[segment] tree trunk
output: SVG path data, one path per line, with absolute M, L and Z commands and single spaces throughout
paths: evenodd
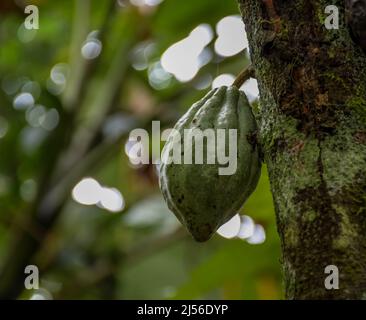
M 326 30 L 324 22 L 328 14 L 324 14 L 328 1 L 322 0 L 273 0 L 274 8 L 270 8 L 270 0 L 238 0 L 248 36 L 252 61 L 255 68 L 260 90 L 260 106 L 257 116 L 260 129 L 259 139 L 268 168 L 276 211 L 278 231 L 281 239 L 283 269 L 286 297 L 290 299 L 357 299 L 366 298 L 366 56 L 352 40 L 345 22 L 345 9 L 344 0 L 332 1 L 339 9 L 339 30 Z M 330 275 L 324 272 L 327 265 L 335 265 L 339 271 L 339 289 L 326 289 L 324 280 Z

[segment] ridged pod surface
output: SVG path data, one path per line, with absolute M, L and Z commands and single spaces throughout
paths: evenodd
M 169 163 L 163 160 L 160 166 L 160 187 L 169 208 L 197 241 L 207 241 L 218 228 L 234 216 L 254 190 L 257 184 L 260 175 L 261 165 L 258 148 L 252 139 L 257 129 L 256 122 L 247 99 L 245 95 L 235 87 L 221 87 L 211 91 L 202 99 L 193 105 L 177 123 L 174 128 L 182 138 L 182 163 Z M 215 164 L 207 164 L 206 157 L 207 147 L 207 140 L 203 139 L 203 164 L 195 164 L 194 157 L 192 164 L 184 164 L 184 132 L 190 132 L 198 128 L 203 131 L 207 129 L 225 129 L 225 143 L 224 150 L 228 156 L 229 140 L 229 129 L 236 129 L 237 136 L 236 149 L 237 169 L 232 175 L 219 175 L 219 168 L 225 167 L 217 161 L 217 153 L 215 153 Z M 167 155 L 172 156 L 176 137 L 172 133 L 168 138 L 162 152 L 162 159 L 167 159 Z M 195 140 L 193 139 L 192 147 L 195 148 Z

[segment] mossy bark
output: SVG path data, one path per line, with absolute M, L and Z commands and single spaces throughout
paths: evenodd
M 336 0 L 331 3 L 339 7 L 340 29 L 327 30 L 323 24 L 327 16 L 324 11 L 329 2 L 324 0 L 273 0 L 276 16 L 267 9 L 262 0 L 238 0 L 248 36 L 252 61 L 255 68 L 260 90 L 260 105 L 257 116 L 260 129 L 259 139 L 269 171 L 272 191 L 276 210 L 278 231 L 281 239 L 284 277 L 286 297 L 290 299 L 366 299 L 366 56 L 352 40 L 345 22 L 344 0 Z M 336 265 L 339 271 L 339 290 L 326 289 L 324 283 L 326 276 L 325 269 L 326 265 Z

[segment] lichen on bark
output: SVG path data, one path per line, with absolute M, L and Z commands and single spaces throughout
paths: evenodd
M 280 19 L 279 28 L 275 27 L 262 0 L 238 0 L 248 36 L 252 62 L 255 68 L 260 90 L 260 106 L 257 116 L 260 130 L 259 138 L 268 168 L 276 211 L 278 231 L 281 239 L 283 268 L 286 297 L 292 299 L 336 299 L 365 298 L 366 288 L 366 55 L 353 43 L 344 20 L 345 15 L 344 0 L 332 1 L 340 9 L 340 29 L 328 30 L 324 27 L 325 7 L 330 4 L 324 0 L 274 0 L 276 13 Z M 327 290 L 323 282 L 327 276 L 324 272 L 327 265 L 337 265 L 339 272 L 339 290 Z

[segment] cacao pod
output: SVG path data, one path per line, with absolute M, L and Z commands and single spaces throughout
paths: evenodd
M 234 216 L 254 190 L 258 182 L 261 168 L 261 162 L 257 145 L 253 141 L 257 128 L 256 122 L 247 99 L 245 95 L 235 87 L 222 87 L 212 90 L 202 99 L 193 105 L 177 123 L 167 140 L 162 152 L 162 160 L 159 171 L 159 180 L 160 188 L 169 208 L 189 231 L 195 240 L 202 242 L 208 240 L 219 227 Z M 230 149 L 229 129 L 236 129 L 236 135 L 235 146 L 237 151 L 235 155 L 237 166 L 235 172 L 230 175 L 219 175 L 220 165 L 217 160 L 218 152 L 214 154 L 216 161 L 208 163 L 209 153 L 208 138 L 201 143 L 203 147 L 203 154 L 207 154 L 207 163 L 198 164 L 193 160 L 191 164 L 187 163 L 183 158 L 181 164 L 174 161 L 166 161 L 173 153 L 176 142 L 185 147 L 190 133 L 197 129 L 202 131 L 213 128 L 216 133 L 220 128 L 225 130 L 224 154 Z M 192 138 L 192 149 L 194 149 L 198 142 Z M 181 141 L 176 139 L 177 133 L 181 137 Z M 185 148 L 181 155 L 188 151 Z

